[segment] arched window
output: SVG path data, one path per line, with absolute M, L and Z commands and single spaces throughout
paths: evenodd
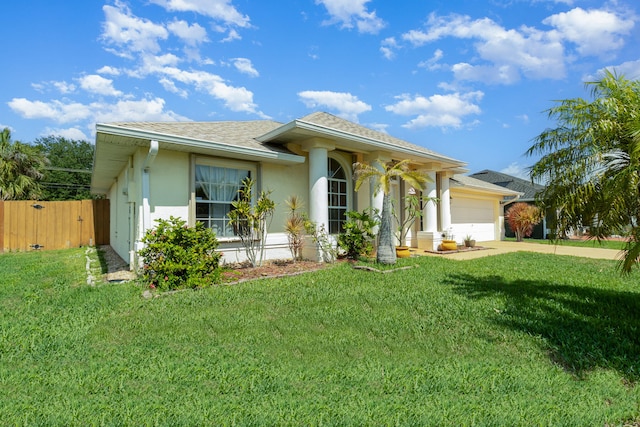
M 341 164 L 336 159 L 328 158 L 328 202 L 329 234 L 337 234 L 341 232 L 346 218 L 345 214 L 348 208 L 348 187 L 347 174 Z

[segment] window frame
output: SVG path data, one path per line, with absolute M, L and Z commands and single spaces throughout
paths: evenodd
M 213 157 L 192 155 L 191 163 L 190 180 L 190 224 L 195 225 L 199 220 L 197 216 L 197 203 L 203 203 L 196 198 L 196 170 L 197 166 L 205 166 L 249 171 L 249 175 L 258 185 L 259 181 L 259 166 L 255 163 L 246 161 Z M 240 241 L 240 237 L 236 236 L 222 236 L 215 233 L 219 242 L 233 242 Z M 255 195 L 256 191 L 253 191 L 252 205 L 255 201 Z M 208 216 L 210 220 L 215 217 Z
M 328 228 L 327 232 L 331 235 L 336 235 L 342 232 L 342 227 L 346 220 L 346 216 L 339 220 L 339 230 L 336 232 L 332 232 L 331 224 L 337 220 L 331 218 L 332 210 L 338 210 L 342 209 L 346 212 L 352 209 L 353 191 L 353 184 L 350 178 L 352 174 L 350 168 L 345 160 L 341 156 L 329 154 L 327 162 L 327 212 Z M 332 184 L 332 180 L 338 183 L 345 182 L 345 188 L 344 194 L 345 198 L 345 205 L 332 205 L 331 200 L 333 193 L 331 188 Z M 338 164 L 344 173 L 344 179 L 335 179 L 329 176 L 330 167 L 332 159 Z M 338 191 L 335 195 L 339 197 L 343 195 L 339 188 Z

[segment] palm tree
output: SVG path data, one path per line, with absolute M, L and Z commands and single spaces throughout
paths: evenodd
M 6 128 L 0 133 L 0 200 L 37 199 L 41 191 L 39 181 L 43 176 L 43 169 L 47 163 L 47 160 L 41 152 L 32 146 L 16 141 L 11 141 L 10 129 Z
M 543 207 L 557 213 L 556 228 L 562 234 L 573 228 L 587 226 L 591 236 L 600 239 L 616 234 L 626 235 L 628 239 L 620 266 L 623 273 L 629 273 L 633 267 L 639 263 L 640 249 L 640 81 L 631 81 L 607 71 L 601 80 L 585 83 L 591 88 L 592 101 L 579 98 L 563 100 L 547 111 L 549 116 L 558 120 L 558 128 L 546 130 L 537 137 L 527 155 L 543 155 L 531 169 L 531 178 L 546 183 L 547 187 L 540 197 Z
M 397 162 L 385 163 L 381 161 L 377 161 L 379 168 L 365 163 L 355 163 L 354 168 L 355 190 L 358 191 L 361 185 L 365 182 L 373 179 L 375 183 L 375 194 L 382 190 L 383 196 L 383 200 L 376 257 L 378 262 L 384 264 L 396 264 L 396 257 L 394 235 L 392 225 L 392 204 L 389 196 L 392 182 L 397 179 L 402 179 L 417 190 L 421 191 L 425 183 L 429 181 L 429 177 L 420 171 L 408 169 L 410 161 L 408 159 Z

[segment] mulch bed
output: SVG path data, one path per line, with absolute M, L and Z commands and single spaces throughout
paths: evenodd
M 458 249 L 454 250 L 446 251 L 440 251 L 424 250 L 425 253 L 444 255 L 457 253 L 464 252 L 469 252 L 489 249 L 491 249 L 487 247 L 479 246 L 472 247 L 458 246 Z
M 273 261 L 265 261 L 262 266 L 256 267 L 252 267 L 246 263 L 229 265 L 225 266 L 222 273 L 223 283 L 228 284 L 233 284 L 258 279 L 290 276 L 325 268 L 331 264 L 303 260 L 295 262 L 291 260 L 275 260 Z

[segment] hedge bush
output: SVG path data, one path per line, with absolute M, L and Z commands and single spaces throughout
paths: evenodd
M 157 289 L 163 291 L 190 288 L 201 288 L 220 282 L 219 264 L 222 254 L 215 251 L 219 244 L 214 232 L 200 223 L 196 223 L 195 227 L 188 227 L 185 221 L 172 216 L 169 220 L 159 219 L 155 228 L 148 230 L 142 240 L 145 246 L 139 253 L 143 260 L 142 281 L 152 289 Z

